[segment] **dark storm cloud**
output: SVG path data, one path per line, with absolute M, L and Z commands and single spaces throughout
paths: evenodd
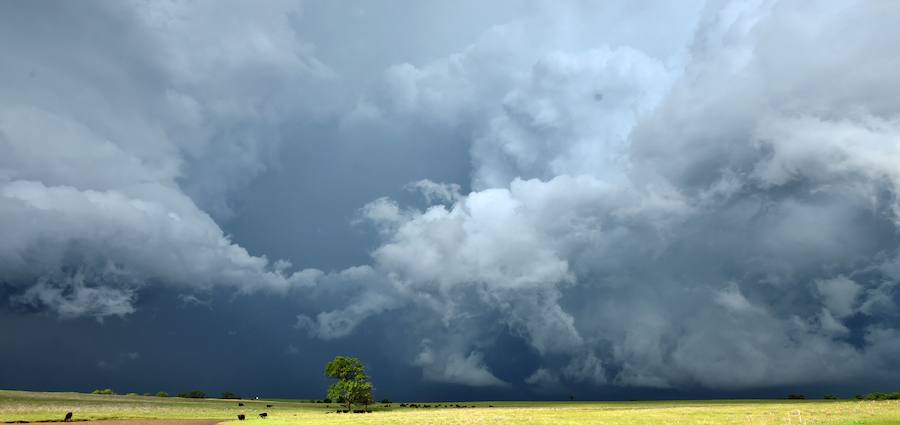
M 13 302 L 51 307 L 63 316 L 92 315 L 99 317 L 132 313 L 138 290 L 150 282 L 194 288 L 225 284 L 248 290 L 259 288 L 284 292 L 307 278 L 285 272 L 287 264 L 252 255 L 228 238 L 213 218 L 229 215 L 223 198 L 265 167 L 265 159 L 278 144 L 277 129 L 291 108 L 302 109 L 300 93 L 313 98 L 314 87 L 331 78 L 331 72 L 308 54 L 308 48 L 293 36 L 288 17 L 295 6 L 273 4 L 264 10 L 235 3 L 247 11 L 217 16 L 218 7 L 207 4 L 169 4 L 98 2 L 60 5 L 38 2 L 4 4 L 2 49 L 16 61 L 5 61 L 0 69 L 4 81 L 0 109 L 0 188 L 5 239 L 0 248 L 0 272 L 5 283 L 24 289 Z M 49 27 L 37 37 L 27 38 L 29 24 Z
M 327 3 L 150 3 L 4 3 L 2 49 L 21 60 L 0 64 L 0 211 L 5 239 L 0 244 L 0 270 L 7 305 L 16 311 L 47 309 L 64 318 L 123 316 L 139 322 L 155 291 L 177 292 L 186 317 L 219 317 L 225 294 L 238 292 L 247 304 L 233 315 L 249 321 L 262 311 L 274 352 L 320 362 L 332 350 L 360 350 L 381 369 L 421 377 L 419 394 L 524 394 L 555 395 L 637 387 L 665 391 L 751 391 L 758 388 L 824 388 L 894 380 L 900 344 L 897 312 L 900 134 L 896 52 L 898 7 L 888 3 L 836 3 L 811 9 L 780 1 L 720 2 L 687 4 L 497 3 L 473 20 L 460 8 L 424 3 L 396 15 L 392 4 L 358 3 L 339 10 Z M 153 357 L 144 347 L 118 347 L 90 360 L 122 368 Z M 27 38 L 23 22 L 44 22 L 58 30 Z M 220 339 L 241 335 L 240 325 L 223 324 Z M 350 22 L 339 35 L 322 22 Z

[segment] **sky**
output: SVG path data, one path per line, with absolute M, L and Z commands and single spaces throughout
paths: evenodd
M 778 0 L 718 1 L 265 1 L 0 1 L 0 197 L 0 387 L 9 389 L 141 392 L 231 391 L 250 397 L 324 398 L 324 364 L 336 355 L 356 355 L 367 364 L 377 399 L 435 400 L 711 398 L 843 395 L 892 390 L 900 377 L 900 60 L 900 2 L 838 1 L 815 4 Z

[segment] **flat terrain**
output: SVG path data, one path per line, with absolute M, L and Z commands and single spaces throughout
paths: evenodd
M 215 425 L 222 421 L 221 420 L 213 419 L 103 419 L 105 420 L 79 421 L 90 425 Z M 37 422 L 41 424 L 45 422 Z
M 0 422 L 61 420 L 67 411 L 73 411 L 75 420 L 115 420 L 142 419 L 138 422 L 116 421 L 113 425 L 150 425 L 149 419 L 166 419 L 154 425 L 176 425 L 175 419 L 215 419 L 233 425 L 347 424 L 590 424 L 625 425 L 703 424 L 776 425 L 826 424 L 837 425 L 863 424 L 876 425 L 900 424 L 900 401 L 793 401 L 771 400 L 733 401 L 592 402 L 465 402 L 466 408 L 400 408 L 396 402 L 390 408 L 380 405 L 374 405 L 375 412 L 367 414 L 336 414 L 336 404 L 329 405 L 280 400 L 240 401 L 246 404 L 239 408 L 238 401 L 213 399 L 200 400 L 143 396 L 126 396 L 8 391 L 0 391 Z M 238 422 L 235 416 L 241 412 L 247 415 L 248 421 Z M 269 419 L 260 419 L 256 414 L 266 411 Z M 431 406 L 448 404 L 429 402 Z

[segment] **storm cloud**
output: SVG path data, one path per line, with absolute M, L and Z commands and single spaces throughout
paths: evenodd
M 888 2 L 838 2 L 812 7 L 780 1 L 638 3 L 497 3 L 480 12 L 473 4 L 435 19 L 442 5 L 426 2 L 394 17 L 390 7 L 349 3 L 343 11 L 320 3 L 92 2 L 73 4 L 11 2 L 0 6 L 0 50 L 17 60 L 0 62 L 0 279 L 5 309 L 48 312 L 64 319 L 129 317 L 142 308 L 142 293 L 164 287 L 192 297 L 222 290 L 239 294 L 261 293 L 290 300 L 296 321 L 271 323 L 299 339 L 364 344 L 380 335 L 359 331 L 372 320 L 402 326 L 402 337 L 391 338 L 392 361 L 420 370 L 422 382 L 557 395 L 585 387 L 721 390 L 888 382 L 895 379 L 900 350 L 896 285 L 900 276 L 900 84 L 896 45 L 900 7 Z M 354 190 L 367 200 L 343 212 L 345 227 L 373 233 L 367 261 L 338 267 L 313 265 L 307 258 L 267 258 L 266 242 L 254 242 L 254 253 L 226 229 L 253 233 L 243 201 L 269 176 L 304 166 L 284 161 L 282 155 L 327 137 L 336 140 L 336 165 L 359 154 L 358 146 L 463 152 L 469 177 L 445 182 L 441 172 L 420 171 L 425 157 L 390 158 L 414 176 L 390 192 L 322 183 L 336 198 Z M 513 340 L 534 360 L 526 372 L 504 373 L 501 358 Z M 343 182 L 366 168 L 310 168 L 309 179 Z M 256 215 L 279 217 L 281 233 L 313 224 L 265 211 Z M 294 195 L 306 209 L 329 210 L 309 196 Z M 324 19 L 346 24 L 338 35 L 320 26 Z M 400 44 L 407 30 L 431 43 Z M 54 31 L 30 31 L 38 23 Z

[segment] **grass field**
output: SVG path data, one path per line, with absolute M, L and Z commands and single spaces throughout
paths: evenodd
M 246 405 L 240 408 L 236 400 L 162 398 L 156 397 L 10 391 L 0 391 L 0 422 L 61 420 L 66 411 L 72 411 L 76 420 L 103 419 L 186 419 L 209 418 L 229 421 L 229 425 L 350 424 L 598 424 L 616 425 L 711 424 L 770 425 L 830 424 L 837 425 L 862 424 L 880 425 L 900 424 L 900 401 L 793 401 L 771 400 L 735 401 L 577 402 L 466 402 L 467 408 L 400 408 L 395 402 L 390 409 L 377 404 L 371 414 L 336 414 L 336 404 L 330 405 L 281 400 L 240 401 Z M 240 413 L 248 414 L 248 421 L 238 422 L 235 416 Z M 269 419 L 259 419 L 256 414 L 263 411 L 269 412 Z M 273 404 L 273 408 L 266 408 L 265 404 Z

